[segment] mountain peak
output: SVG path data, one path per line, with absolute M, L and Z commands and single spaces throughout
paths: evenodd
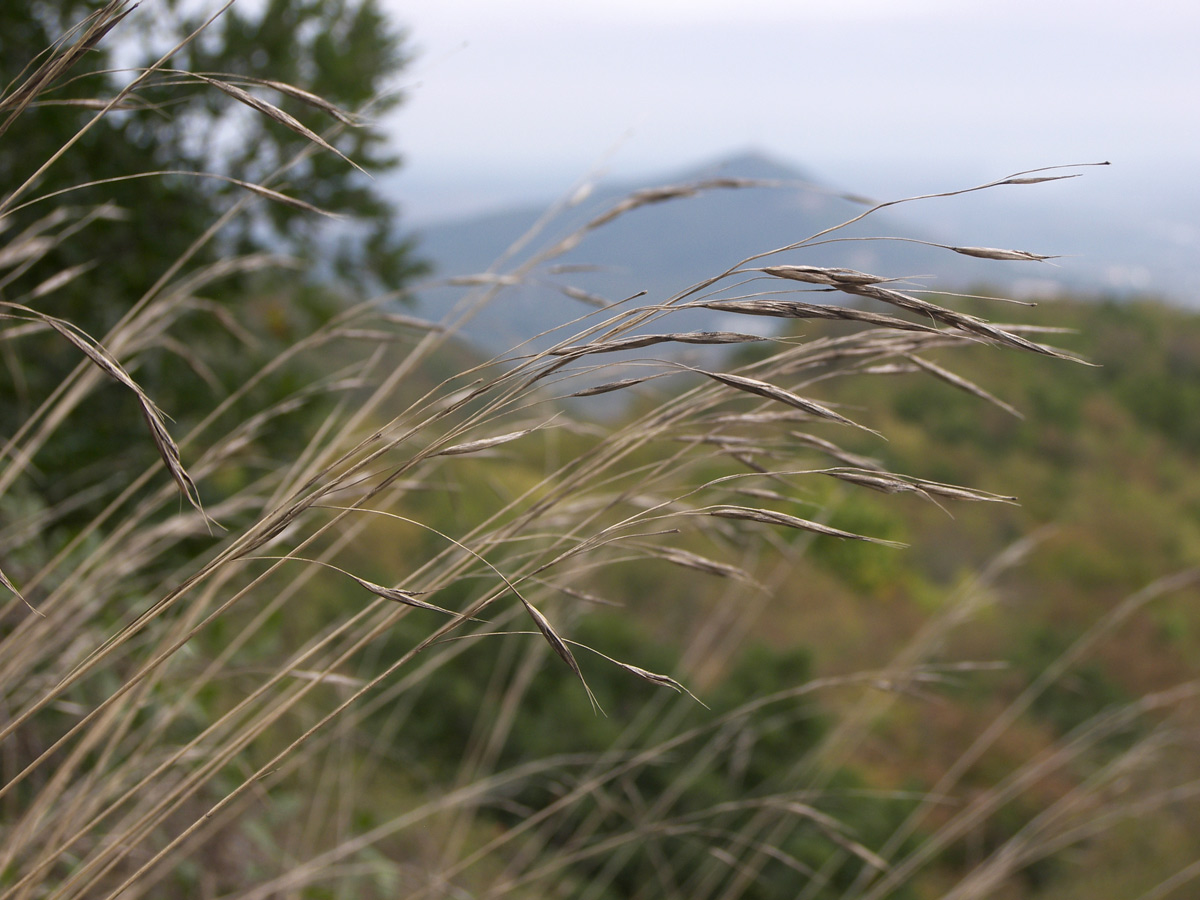
M 698 180 L 717 177 L 728 177 L 775 181 L 798 181 L 812 183 L 816 180 L 801 168 L 772 156 L 756 148 L 748 148 L 713 162 L 688 170 L 683 180 Z

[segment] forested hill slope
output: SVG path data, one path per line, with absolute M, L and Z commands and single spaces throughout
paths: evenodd
M 828 545 L 843 561 L 830 564 L 868 594 L 898 596 L 913 575 L 926 585 L 949 585 L 983 566 L 1010 541 L 1050 525 L 1023 578 L 1037 610 L 1022 623 L 1031 626 L 1045 614 L 1066 628 L 1091 620 L 1114 601 L 1157 577 L 1200 562 L 1200 324 L 1200 316 L 1158 304 L 1050 301 L 1034 309 L 1010 308 L 1008 319 L 1068 329 L 1070 333 L 1041 336 L 1095 364 L 1088 366 L 990 348 L 927 355 L 928 360 L 961 376 L 1013 407 L 1023 418 L 916 369 L 906 373 L 856 377 L 814 386 L 815 398 L 853 409 L 864 423 L 886 435 L 888 440 L 839 434 L 840 444 L 881 460 L 890 470 L 1015 496 L 1018 506 L 950 504 L 947 511 L 914 499 L 845 490 L 833 523 L 868 529 L 873 521 L 887 536 L 911 543 L 911 550 L 893 555 L 868 545 Z M 1171 658 L 1194 661 L 1200 654 L 1200 615 L 1178 611 L 1156 618 L 1161 630 L 1125 640 L 1121 677 L 1136 681 Z M 996 316 L 996 305 L 982 306 Z
M 742 565 L 765 592 L 723 570 L 648 558 L 599 570 L 586 581 L 586 595 L 605 604 L 582 607 L 573 637 L 634 664 L 673 673 L 681 654 L 718 619 L 743 637 L 741 650 L 688 684 L 720 716 L 748 697 L 885 670 L 920 645 L 931 676 L 879 702 L 856 744 L 838 753 L 838 788 L 825 796 L 855 838 L 872 846 L 906 815 L 908 798 L 934 792 L 951 771 L 961 794 L 933 812 L 913 841 L 922 842 L 1004 784 L 1016 786 L 906 889 L 887 897 L 943 897 L 937 887 L 982 867 L 989 854 L 1040 833 L 1048 853 L 1007 881 L 1002 896 L 1041 900 L 1109 900 L 1140 896 L 1163 876 L 1192 862 L 1200 816 L 1191 804 L 1116 826 L 1060 854 L 1054 844 L 1080 823 L 1055 821 L 1051 813 L 1105 800 L 1104 791 L 1126 791 L 1113 805 L 1153 803 L 1162 785 L 1195 784 L 1194 709 L 1155 705 L 1195 679 L 1200 658 L 1200 612 L 1194 588 L 1139 595 L 1154 581 L 1200 564 L 1200 316 L 1152 303 L 1047 302 L 1033 309 L 957 300 L 957 308 L 1070 331 L 1040 336 L 1095 363 L 1091 366 L 981 345 L 920 355 L 1010 405 L 1022 418 L 912 365 L 789 386 L 887 436 L 806 421 L 804 428 L 894 472 L 1016 496 L 1015 505 L 879 492 L 834 478 L 756 475 L 736 453 L 713 452 L 713 479 L 740 472 L 765 501 L 840 529 L 909 544 L 907 549 L 820 537 L 779 538 L 796 551 L 781 569 L 754 547 L 677 538 L 682 547 Z M 713 751 L 712 770 L 680 787 L 679 807 L 734 808 L 782 781 L 781 773 L 864 709 L 858 694 L 820 691 L 798 708 L 771 709 L 747 719 L 737 741 Z M 596 715 L 581 689 L 549 665 L 529 685 L 500 759 L 510 764 L 608 745 L 623 738 L 642 696 L 627 674 L 599 664 L 584 668 L 609 716 Z M 452 758 L 481 703 L 479 691 L 491 657 L 463 655 L 415 709 L 416 739 Z M 541 450 L 511 450 L 463 491 L 473 498 L 541 469 Z M 722 425 L 716 416 L 708 436 L 737 450 L 751 440 L 763 449 L 750 460 L 765 471 L 791 451 L 756 436 L 753 423 Z M 1118 788 L 1101 776 L 1130 761 L 1120 754 L 1159 729 L 1171 750 L 1149 770 L 1133 767 Z M 1079 746 L 1110 714 L 1142 705 L 1149 711 L 1107 739 Z M 630 782 L 648 795 L 675 771 L 656 764 Z M 803 327 L 808 339 L 836 334 L 847 326 L 822 322 Z M 707 721 L 708 712 L 693 704 L 679 717 L 687 725 Z M 763 897 L 795 896 L 795 881 L 784 878 Z M 612 896 L 640 896 L 633 875 L 628 886 L 617 877 Z M 847 458 L 820 461 L 813 468 L 845 469 Z M 668 386 L 639 407 L 657 409 Z M 634 856 L 627 873 L 647 863 Z

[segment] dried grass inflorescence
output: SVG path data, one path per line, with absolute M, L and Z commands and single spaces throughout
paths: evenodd
M 1014 502 L 1014 498 L 893 472 L 834 438 L 873 430 L 813 394 L 830 378 L 920 372 L 1016 414 L 1009 404 L 920 354 L 963 344 L 1075 359 L 1010 328 L 926 300 L 886 276 L 796 262 L 754 265 L 826 246 L 846 223 L 743 261 L 671 297 L 609 305 L 575 288 L 590 312 L 552 332 L 549 347 L 476 362 L 433 386 L 419 377 L 470 317 L 601 228 L 645 206 L 759 183 L 725 179 L 637 193 L 511 270 L 454 280 L 471 292 L 438 323 L 395 313 L 383 297 L 347 307 L 216 404 L 210 416 L 180 437 L 130 371 L 138 350 L 169 344 L 180 308 L 206 308 L 195 292 L 232 271 L 279 265 L 263 255 L 189 272 L 183 259 L 104 336 L 96 339 L 36 305 L 73 280 L 105 277 L 104 265 L 75 267 L 3 306 L 4 343 L 52 328 L 86 361 L 3 445 L 0 496 L 18 496 L 48 438 L 109 379 L 134 395 L 164 467 L 116 489 L 104 480 L 79 488 L 79 501 L 102 509 L 61 546 L 45 550 L 38 537 L 71 508 L 3 512 L 0 584 L 11 593 L 0 629 L 0 898 L 148 897 L 187 877 L 213 896 L 210 868 L 231 855 L 242 861 L 223 895 L 257 899 L 331 887 L 345 896 L 483 894 L 604 896 L 638 847 L 685 840 L 691 880 L 653 885 L 655 896 L 745 896 L 768 865 L 787 868 L 799 896 L 817 896 L 828 876 L 779 849 L 797 829 L 828 845 L 831 864 L 857 866 L 843 896 L 881 898 L 908 882 L 934 854 L 995 812 L 1024 781 L 1080 758 L 1118 725 L 1098 720 L 1050 759 L 1033 758 L 987 796 L 968 796 L 942 819 L 929 817 L 996 735 L 982 737 L 882 847 L 868 848 L 821 808 L 837 760 L 863 744 L 882 709 L 949 676 L 928 660 L 962 618 L 981 608 L 1011 555 L 975 581 L 894 660 L 874 671 L 791 684 L 694 723 L 692 685 L 728 661 L 757 611 L 785 586 L 810 537 L 901 547 L 901 543 L 822 522 L 820 483 L 947 501 Z M 632 559 L 720 582 L 722 602 L 700 612 L 677 671 L 660 674 L 569 637 L 588 609 L 634 598 L 607 597 L 594 571 Z M 384 817 L 368 796 L 406 726 L 405 712 L 460 656 L 496 640 L 513 647 L 450 784 L 425 794 L 406 781 Z M 665 688 L 630 715 L 617 742 L 582 754 L 500 763 L 520 705 L 544 657 L 591 698 L 581 648 L 634 680 Z M 840 725 L 771 781 L 769 792 L 699 811 L 673 807 L 690 783 L 755 734 L 747 723 L 761 709 L 788 710 L 812 694 L 840 691 L 856 697 Z M 977 897 L 1038 853 L 1038 838 L 1129 802 L 1118 789 L 1161 732 L 1150 732 L 1075 797 L 986 859 L 945 896 Z M 307 138 L 315 150 L 338 153 L 326 139 L 259 95 L 264 90 L 307 104 L 346 128 L 359 121 L 301 88 L 267 80 L 166 70 L 167 57 L 97 109 L 118 109 L 146 79 L 205 84 Z M 44 56 L 1 100 L 3 131 L 132 10 L 112 1 Z M 8 290 L 32 262 L 114 210 L 62 207 L 0 247 L 0 290 Z M 805 340 L 768 333 L 641 330 L 688 309 L 763 318 L 842 321 L 850 326 Z M 276 370 L 313 352 L 343 368 L 230 425 L 225 416 Z M 327 394 L 338 399 L 290 457 L 262 465 L 259 440 L 277 420 Z M 721 296 L 744 276 L 840 292 L 843 302 L 816 303 L 779 295 Z M 640 403 L 614 425 L 599 425 L 558 401 L 624 393 Z M 737 365 L 729 355 L 687 365 L 668 350 L 745 345 L 760 352 Z M 950 253 L 1035 264 L 1052 257 L 1023 251 L 945 246 Z M 240 183 L 258 199 L 316 209 L 268 184 Z M 508 482 L 493 474 L 519 464 L 518 449 L 542 462 Z M 36 191 L 36 175 L 0 204 L 0 217 Z M 1192 696 L 1183 689 L 1128 711 L 1184 705 Z M 652 770 L 665 786 L 656 796 L 640 796 L 637 776 Z M 535 810 L 512 799 L 531 785 L 552 797 Z M 1023 173 L 981 187 L 1035 183 L 1067 176 Z M 1117 617 L 1192 578 L 1132 598 Z M 932 820 L 932 836 L 913 851 L 905 841 Z M 302 798 L 298 810 L 272 807 L 276 794 Z M 455 494 L 495 480 L 494 497 Z M 1027 694 L 996 720 L 1005 722 L 1032 699 Z

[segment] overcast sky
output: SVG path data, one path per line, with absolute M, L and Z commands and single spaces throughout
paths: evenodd
M 771 153 L 846 187 L 867 192 L 926 185 L 931 178 L 980 180 L 1035 166 L 1112 159 L 1119 178 L 1134 180 L 1170 170 L 1192 172 L 1200 163 L 1200 4 L 1178 0 L 1015 0 L 988 4 L 958 0 L 507 0 L 383 0 L 408 32 L 417 58 L 408 73 L 409 100 L 394 119 L 398 146 L 409 162 L 404 180 L 411 213 L 419 218 L 492 202 L 548 182 L 563 188 L 598 165 L 617 175 L 644 175 L 686 167 L 751 147 Z

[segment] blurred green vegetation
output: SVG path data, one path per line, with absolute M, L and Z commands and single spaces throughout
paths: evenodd
M 100 341 L 147 296 L 179 294 L 149 319 L 136 319 L 114 348 L 125 366 L 174 422 L 173 433 L 183 435 L 222 399 L 364 291 L 399 291 L 423 271 L 394 204 L 370 180 L 400 164 L 374 117 L 347 128 L 326 112 L 285 93 L 260 88 L 264 98 L 356 160 L 358 172 L 332 153 L 312 153 L 308 138 L 249 108 L 209 83 L 176 73 L 175 69 L 206 73 L 236 86 L 264 78 L 303 88 L 346 112 L 379 114 L 400 102 L 395 82 L 407 61 L 405 41 L 374 0 L 280 0 L 235 6 L 170 61 L 172 68 L 141 83 L 128 105 L 94 122 L 97 101 L 107 101 L 135 76 L 125 67 L 150 64 L 215 11 L 175 0 L 163 0 L 150 15 L 133 15 L 39 94 L 39 101 L 3 123 L 0 163 L 6 206 L 2 228 L 9 239 L 30 234 L 45 245 L 4 276 L 3 297 L 68 321 Z M 130 424 L 141 418 L 130 392 L 106 383 L 90 403 L 80 404 L 34 459 L 35 487 L 51 506 L 73 496 L 103 473 L 132 479 L 155 461 L 150 441 L 129 441 Z M 49 328 L 5 342 L 5 378 L 0 381 L 0 433 L 12 436 L 84 360 L 78 350 Z M 15 93 L 54 41 L 106 4 L 95 0 L 37 0 L 0 5 L 0 84 Z M 284 365 L 212 427 L 219 429 L 290 399 L 312 380 L 295 365 Z M 304 413 L 279 416 L 262 441 L 272 457 L 316 426 L 325 409 L 310 393 Z M 341 233 L 309 210 L 261 199 L 229 179 L 277 189 L 347 219 Z M 15 192 L 87 125 L 86 133 L 19 197 Z M 203 242 L 200 237 L 240 200 L 248 207 Z M 95 271 L 104 277 L 73 277 L 42 295 L 41 286 L 62 273 Z M 98 507 L 83 503 L 74 520 L 81 525 Z M 168 277 L 176 261 L 187 261 L 184 273 Z
M 696 730 L 694 736 L 653 764 L 636 768 L 609 789 L 544 827 L 544 854 L 571 853 L 577 828 L 615 840 L 622 852 L 570 863 L 582 883 L 602 875 L 606 897 L 643 897 L 647 884 L 671 884 L 686 895 L 714 834 L 739 835 L 754 818 L 753 800 L 770 795 L 820 744 L 846 707 L 835 695 L 782 699 L 738 715 L 738 706 L 821 676 L 869 670 L 884 664 L 1010 542 L 1048 527 L 1029 557 L 991 588 L 990 603 L 946 641 L 941 661 L 1007 660 L 1001 670 L 968 673 L 881 718 L 868 748 L 840 762 L 824 786 L 820 807 L 867 847 L 882 844 L 958 755 L 1005 707 L 1121 599 L 1160 575 L 1200 563 L 1200 472 L 1193 464 L 1197 437 L 1159 409 L 1192 409 L 1191 385 L 1180 383 L 1164 360 L 1200 343 L 1200 316 L 1155 304 L 1055 301 L 1036 310 L 1036 323 L 1075 330 L 1053 338 L 1100 366 L 1090 367 L 992 349 L 930 357 L 1018 408 L 1023 420 L 922 373 L 855 377 L 821 383 L 818 399 L 867 410 L 862 420 L 890 437 L 885 441 L 830 428 L 827 436 L 900 472 L 1018 496 L 1019 506 L 887 495 L 832 481 L 805 498 L 804 508 L 827 504 L 832 526 L 908 543 L 908 551 L 817 536 L 802 557 L 750 630 L 748 648 L 693 687 L 708 709 L 579 649 L 580 665 L 603 713 L 593 708 L 582 688 L 521 618 L 515 633 L 476 637 L 399 703 L 373 713 L 367 730 L 389 736 L 390 758 L 407 790 L 441 790 L 467 777 L 483 759 L 495 770 L 548 759 L 547 777 L 520 784 L 483 814 L 510 826 L 554 804 L 606 754 L 629 752 Z M 967 771 L 966 784 L 981 792 L 1035 755 L 1134 699 L 1194 676 L 1198 611 L 1183 598 L 1168 598 L 1139 612 L 1039 695 L 1006 737 Z M 570 639 L 654 672 L 676 673 L 689 629 L 729 583 L 652 559 L 603 570 L 587 587 L 622 605 L 620 611 L 588 609 L 565 596 L 548 611 Z M 454 488 L 414 494 L 414 517 L 448 533 L 486 516 L 502 500 L 534 484 L 547 465 L 548 445 L 530 441 L 456 469 Z M 969 838 L 951 843 L 930 870 L 894 896 L 921 896 L 1002 846 L 1133 739 L 1128 730 L 995 812 Z M 818 823 L 791 831 L 760 874 L 749 897 L 794 897 L 798 866 L 823 871 L 830 898 L 847 889 L 858 869 Z M 1015 890 L 1027 898 L 1055 897 L 1080 874 L 1071 858 L 1055 856 L 1029 865 Z M 370 529 L 361 542 L 363 565 L 380 558 L 376 545 L 419 558 L 443 546 L 435 533 Z M 405 652 L 428 629 L 415 620 L 389 634 L 376 655 L 381 664 Z M 1150 820 L 1166 848 L 1183 846 L 1189 818 Z M 1090 865 L 1139 869 L 1135 851 L 1116 843 Z M 588 446 L 587 439 L 560 434 L 552 454 L 564 459 Z M 438 600 L 460 608 L 474 590 L 464 579 Z M 701 829 L 689 816 L 724 808 Z M 356 602 L 337 590 L 322 601 L 334 605 Z M 1142 403 L 1146 388 L 1176 396 Z M 909 836 L 910 848 L 929 835 L 928 827 Z M 671 796 L 668 809 L 655 809 L 654 797 Z
M 827 676 L 881 667 L 978 572 L 1013 541 L 1036 532 L 1043 535 L 1028 559 L 992 587 L 990 603 L 946 642 L 941 661 L 1007 660 L 1002 670 L 966 674 L 880 719 L 868 748 L 838 763 L 823 787 L 820 806 L 855 840 L 873 848 L 886 840 L 943 772 L 996 715 L 1120 600 L 1158 576 L 1200 564 L 1200 470 L 1194 466 L 1200 398 L 1189 381 L 1200 345 L 1200 316 L 1156 304 L 1060 301 L 1013 316 L 1076 332 L 1052 338 L 1099 366 L 1091 367 L 988 348 L 930 357 L 1019 409 L 1023 420 L 922 373 L 823 381 L 817 399 L 864 410 L 861 421 L 889 436 L 887 441 L 830 428 L 826 436 L 850 450 L 877 458 L 894 471 L 1019 497 L 1019 506 L 887 495 L 840 483 L 814 487 L 802 507 L 828 505 L 828 525 L 911 544 L 908 550 L 807 535 L 808 549 L 749 631 L 749 647 L 694 688 L 708 709 L 579 649 L 580 665 L 603 714 L 523 619 L 513 633 L 476 637 L 399 703 L 372 714 L 367 730 L 389 735 L 391 761 L 406 790 L 441 790 L 465 778 L 484 757 L 495 770 L 548 759 L 547 778 L 522 783 L 483 814 L 510 826 L 553 805 L 606 754 L 628 753 L 694 730 L 696 735 L 651 765 L 637 767 L 607 790 L 545 826 L 544 854 L 571 853 L 577 828 L 618 842 L 620 853 L 571 862 L 580 884 L 603 875 L 604 897 L 644 897 L 647 884 L 672 885 L 683 894 L 702 875 L 712 836 L 741 834 L 753 821 L 755 798 L 770 796 L 818 746 L 847 707 L 834 696 L 780 699 L 739 715 L 740 705 Z M 1007 736 L 966 772 L 966 783 L 980 792 L 1106 712 L 1195 675 L 1200 613 L 1184 599 L 1168 598 L 1139 612 L 1035 699 Z M 674 674 L 690 634 L 684 623 L 709 607 L 726 582 L 653 559 L 615 565 L 587 585 L 622 608 L 590 610 L 564 597 L 551 612 L 569 638 L 651 671 Z M 978 864 L 1130 742 L 1129 730 L 996 811 L 966 839 L 952 842 L 925 874 L 891 897 L 919 897 Z M 532 440 L 456 469 L 453 489 L 420 493 L 414 517 L 450 533 L 487 515 L 500 500 L 533 485 L 546 467 L 547 446 Z M 840 896 L 859 870 L 822 825 L 790 830 L 746 896 L 795 897 L 798 869 L 821 871 L 829 884 L 813 897 Z M 1027 866 L 1011 896 L 1056 898 L 1081 875 L 1071 858 L 1054 856 Z M 382 532 L 361 542 L 364 566 L 376 559 L 375 540 L 415 558 L 442 548 L 434 532 Z M 1088 865 L 1154 875 L 1132 847 L 1116 841 Z M 390 634 L 376 654 L 381 664 L 402 654 L 428 630 L 413 621 Z M 1166 817 L 1146 823 L 1166 848 L 1185 846 L 1191 819 Z M 559 436 L 554 452 L 564 459 L 588 446 L 586 438 Z M 464 579 L 438 600 L 460 608 L 474 590 Z M 908 848 L 927 838 L 932 825 L 909 836 Z M 336 590 L 323 603 L 359 602 Z M 714 462 L 711 477 L 730 471 Z

